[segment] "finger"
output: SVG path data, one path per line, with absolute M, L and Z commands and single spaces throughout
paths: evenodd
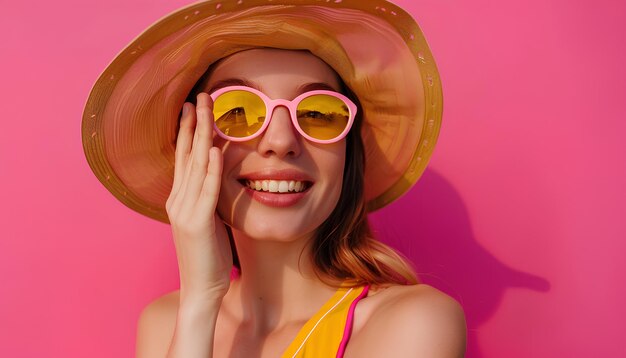
M 174 181 L 172 187 L 172 192 L 176 194 L 179 190 L 184 177 L 187 159 L 189 156 L 191 149 L 192 140 L 194 135 L 196 118 L 195 120 L 195 108 L 193 104 L 187 102 L 183 104 L 183 112 L 181 117 L 179 131 L 176 143 Z
M 201 198 L 197 205 L 198 212 L 205 213 L 210 213 L 214 212 L 219 198 L 221 180 L 223 165 L 221 150 L 216 147 L 212 147 L 209 152 L 209 164 L 207 174 L 202 187 Z
M 207 136 L 206 136 L 208 143 L 208 147 L 212 149 L 213 145 L 214 141 L 213 141 L 215 134 L 214 127 L 215 123 L 213 113 L 213 101 L 211 97 L 207 94 L 204 98 L 207 102 L 207 105 L 209 109 L 207 113 L 208 117 L 207 118 Z
M 191 150 L 191 156 L 189 159 L 187 180 L 185 184 L 184 195 L 184 201 L 190 205 L 195 205 L 207 174 L 207 170 L 209 158 L 209 150 L 212 144 L 212 140 L 210 136 L 211 127 L 208 120 L 212 120 L 212 110 L 209 96 L 205 93 L 201 93 L 197 96 L 196 119 L 196 127 Z
M 198 116 L 203 116 L 202 120 L 208 125 L 202 129 L 206 131 L 206 136 L 204 137 L 207 141 L 207 151 L 205 152 L 208 156 L 208 149 L 212 147 L 213 145 L 214 131 L 213 102 L 211 98 L 207 93 L 202 92 L 197 96 L 198 106 L 206 106 L 206 110 L 200 112 Z

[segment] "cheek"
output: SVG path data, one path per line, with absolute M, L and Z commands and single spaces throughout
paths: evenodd
M 339 147 L 332 151 L 332 155 L 326 155 L 323 160 L 319 160 L 318 163 L 321 172 L 325 173 L 326 191 L 325 189 L 326 194 L 324 199 L 328 204 L 330 206 L 328 214 L 334 209 L 338 202 L 341 195 L 346 158 L 345 155 L 345 144 L 339 145 Z
M 251 149 L 244 144 L 227 141 L 218 136 L 214 141 L 214 146 L 220 148 L 222 155 L 222 160 L 223 164 L 222 173 L 223 180 L 228 177 L 232 177 L 234 173 L 238 173 L 240 169 L 243 159 L 249 154 Z
M 333 184 L 332 188 L 334 189 L 332 193 L 333 199 L 334 204 L 332 210 L 335 207 L 340 198 L 343 187 L 344 167 L 345 163 L 343 161 L 337 165 L 334 169 L 336 174 L 333 180 Z
M 332 177 L 336 178 L 340 185 L 342 177 L 345 169 L 346 159 L 346 146 L 345 141 L 342 141 L 333 148 L 326 153 L 317 161 L 321 171 L 328 174 Z

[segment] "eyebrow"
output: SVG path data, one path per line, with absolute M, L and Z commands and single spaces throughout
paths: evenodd
M 221 80 L 213 84 L 206 92 L 210 94 L 217 90 L 225 87 L 234 86 L 244 86 L 254 88 L 260 91 L 260 86 L 253 82 L 238 78 L 231 78 L 227 79 Z M 326 83 L 320 82 L 313 82 L 311 83 L 307 83 L 300 86 L 296 90 L 299 95 L 300 94 L 311 91 L 316 90 L 327 90 L 335 92 L 341 92 L 330 85 Z
M 315 90 L 327 90 L 335 92 L 339 92 L 340 91 L 336 89 L 329 85 L 329 84 L 321 82 L 313 82 L 315 83 L 310 83 L 304 84 L 298 87 L 297 90 L 299 94 Z
M 210 87 L 206 92 L 210 94 L 217 90 L 221 88 L 232 86 L 244 86 L 254 88 L 260 90 L 258 86 L 254 83 L 243 79 L 235 78 L 228 78 L 230 79 L 221 80 L 217 82 Z

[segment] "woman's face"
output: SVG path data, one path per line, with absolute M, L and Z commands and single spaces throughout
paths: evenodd
M 261 136 L 247 142 L 229 142 L 215 136 L 215 145 L 223 149 L 224 163 L 218 211 L 223 220 L 234 229 L 256 239 L 287 241 L 310 236 L 328 217 L 336 205 L 341 193 L 346 146 L 345 139 L 331 144 L 312 143 L 300 135 L 293 125 L 287 108 L 279 106 L 272 112 L 270 125 Z M 304 92 L 321 89 L 340 91 L 340 83 L 334 70 L 321 60 L 308 52 L 271 49 L 253 49 L 232 54 L 215 66 L 204 90 L 209 93 L 219 88 L 234 85 L 243 85 L 256 88 L 272 99 L 293 99 Z M 280 193 L 292 182 L 292 188 L 304 190 L 300 192 Z M 256 190 L 257 185 L 262 186 L 264 180 L 271 191 Z

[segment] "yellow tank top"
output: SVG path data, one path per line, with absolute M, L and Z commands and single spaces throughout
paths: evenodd
M 366 296 L 369 286 L 352 288 L 346 287 L 340 288 L 302 328 L 294 340 L 283 354 L 281 358 L 299 358 L 342 357 L 351 333 L 354 310 L 358 301 L 362 298 Z

